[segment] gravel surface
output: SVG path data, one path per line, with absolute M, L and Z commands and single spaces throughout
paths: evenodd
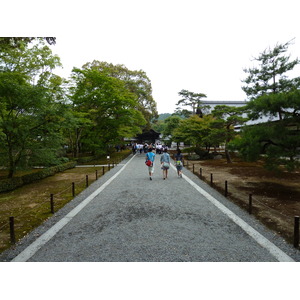
M 42 225 L 22 240 L 13 248 L 3 253 L 0 257 L 0 261 L 10 261 L 24 250 L 28 252 L 28 247 L 61 220 L 67 223 L 51 239 L 44 244 L 26 260 L 40 262 L 78 262 L 82 261 L 91 262 L 245 262 L 271 262 L 279 260 L 269 250 L 259 244 L 231 219 L 194 188 L 186 179 L 190 180 L 206 191 L 240 218 L 278 247 L 295 261 L 300 261 L 299 251 L 295 249 L 274 233 L 268 230 L 257 221 L 200 180 L 190 172 L 183 168 L 184 178 L 178 178 L 174 168 L 169 169 L 169 179 L 163 180 L 158 154 L 156 156 L 153 180 L 149 180 L 148 170 L 144 163 L 145 159 L 144 155 L 137 154 L 126 159 L 119 165 L 103 176 Z M 65 216 L 79 205 L 83 203 L 88 196 L 101 187 L 100 193 L 95 197 L 79 212 L 71 218 Z

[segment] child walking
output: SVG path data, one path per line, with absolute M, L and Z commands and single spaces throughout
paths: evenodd
M 183 157 L 181 153 L 181 150 L 179 149 L 177 149 L 177 154 L 175 156 L 175 161 L 177 172 L 179 178 L 182 178 L 182 174 L 183 162 Z

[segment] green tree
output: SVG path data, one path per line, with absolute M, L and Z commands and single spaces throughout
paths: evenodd
M 145 123 L 142 113 L 136 109 L 137 103 L 137 99 L 136 95 L 129 91 L 124 82 L 117 78 L 105 75 L 94 68 L 90 69 L 73 69 L 73 74 L 74 86 L 71 91 L 74 108 L 75 111 L 85 113 L 85 118 L 89 118 L 90 122 L 81 122 L 82 127 L 82 132 L 80 140 L 85 150 L 97 153 L 104 151 L 108 151 L 111 146 L 122 141 L 126 137 L 131 137 L 141 132 L 141 128 Z
M 62 139 L 59 126 L 62 122 L 63 114 L 63 107 L 60 105 L 58 87 L 60 84 L 60 78 L 50 75 L 49 71 L 60 64 L 58 56 L 53 56 L 49 48 L 42 43 L 32 46 L 25 44 L 21 47 L 1 48 L 0 57 L 0 136 L 2 149 L 1 150 L 2 162 L 7 162 L 9 170 L 9 177 L 13 177 L 15 171 L 18 166 L 25 165 L 29 166 L 40 163 L 44 165 L 54 164 L 58 162 L 57 157 L 57 152 L 61 147 Z
M 211 126 L 210 125 L 213 119 L 211 115 L 206 115 L 201 118 L 197 115 L 194 115 L 189 118 L 181 120 L 178 127 L 172 131 L 172 135 L 176 143 L 177 142 L 183 142 L 190 145 L 198 147 L 205 146 L 208 141 L 211 130 Z
M 183 98 L 177 102 L 177 113 L 181 113 L 182 114 L 187 115 L 187 111 L 185 110 L 180 110 L 179 106 L 190 106 L 192 107 L 192 115 L 197 115 L 201 117 L 203 117 L 204 113 L 204 110 L 208 107 L 201 103 L 201 99 L 207 97 L 205 94 L 201 93 L 196 93 L 188 91 L 183 89 L 178 94 Z M 191 113 L 189 112 L 188 112 L 190 116 Z
M 60 59 L 57 55 L 53 55 L 51 49 L 45 44 L 43 40 L 37 40 L 40 42 L 33 44 L 23 44 L 19 47 L 10 47 L 2 49 L 0 46 L 0 72 L 17 72 L 28 76 L 28 78 L 32 83 L 36 83 L 40 76 L 41 76 L 46 72 L 51 73 L 52 70 L 59 66 L 61 66 Z
M 59 125 L 62 121 L 62 110 L 58 103 L 53 102 L 48 96 L 44 88 L 30 84 L 25 76 L 21 74 L 12 72 L 0 72 L 0 130 L 1 132 L 0 139 L 2 147 L 3 162 L 8 161 L 9 175 L 12 178 L 18 166 L 28 166 L 40 163 L 47 165 L 58 163 L 57 157 L 57 152 L 61 147 L 62 138 L 59 133 Z
M 0 37 L 0 48 L 19 48 L 23 46 L 23 45 L 27 45 L 33 41 L 36 40 L 45 40 L 48 44 L 53 45 L 57 44 L 56 43 L 56 38 L 54 37 L 46 37 L 42 38 L 34 37 Z
M 242 129 L 240 138 L 234 142 L 235 149 L 239 150 L 244 159 L 252 161 L 258 160 L 262 154 L 265 154 L 266 162 L 266 166 L 270 169 L 278 169 L 279 165 L 284 165 L 289 170 L 293 170 L 300 165 L 296 158 L 300 155 L 300 136 L 299 132 L 300 124 L 300 91 L 296 90 L 292 92 L 287 93 L 264 95 L 250 102 L 248 106 L 251 111 L 250 115 L 254 119 L 267 115 L 271 118 L 280 111 L 282 118 L 276 121 L 248 126 Z
M 164 120 L 156 120 L 152 122 L 151 127 L 151 128 L 157 132 L 162 133 L 166 125 Z
M 282 93 L 289 92 L 300 87 L 300 77 L 289 79 L 286 74 L 290 71 L 294 69 L 294 67 L 300 63 L 300 60 L 297 58 L 291 61 L 290 60 L 290 55 L 285 55 L 291 42 L 288 42 L 284 44 L 278 44 L 272 49 L 265 49 L 257 58 L 253 59 L 259 63 L 258 67 L 248 68 L 243 71 L 249 74 L 247 78 L 242 81 L 246 83 L 242 88 L 250 100 L 256 99 L 258 97 L 264 95 Z
M 158 117 L 156 101 L 153 99 L 151 82 L 144 71 L 140 70 L 139 71 L 133 70 L 135 71 L 130 70 L 123 65 L 114 65 L 110 63 L 97 61 L 95 60 L 91 63 L 86 63 L 83 67 L 84 70 L 94 69 L 106 76 L 116 78 L 124 82 L 125 86 L 131 93 L 135 94 L 137 98 L 136 109 L 140 111 L 143 115 L 147 123 L 145 124 L 148 130 L 150 128 L 150 124 L 152 119 Z
M 93 122 L 89 117 L 89 112 L 82 112 L 77 110 L 78 108 L 72 104 L 67 104 L 67 120 L 63 129 L 64 135 L 66 139 L 66 143 L 68 146 L 68 150 L 74 158 L 78 158 L 81 152 L 81 141 L 82 137 L 86 131 L 92 128 Z
M 173 140 L 173 132 L 179 125 L 181 118 L 178 116 L 174 115 L 169 117 L 164 121 L 164 127 L 162 132 L 163 134 L 163 138 L 170 138 L 169 142 L 171 143 Z
M 237 134 L 234 127 L 237 125 L 242 125 L 249 119 L 242 116 L 245 111 L 245 107 L 234 107 L 223 105 L 217 105 L 212 112 L 213 117 L 214 116 L 215 120 L 212 124 L 213 133 L 212 134 L 216 137 L 218 137 L 220 142 L 224 142 L 225 146 L 225 155 L 228 163 L 233 163 L 229 152 L 228 145 L 234 138 Z
M 245 70 L 249 75 L 245 81 L 247 86 L 242 87 L 250 99 L 247 105 L 248 115 L 251 120 L 257 120 L 268 117 L 268 123 L 245 127 L 241 132 L 241 138 L 234 143 L 245 159 L 257 160 L 263 152 L 266 156 L 266 163 L 269 168 L 275 168 L 282 164 L 291 170 L 297 166 L 297 162 L 295 159 L 298 154 L 299 144 L 299 134 L 297 130 L 299 127 L 299 110 L 300 104 L 299 99 L 300 77 L 289 79 L 286 72 L 293 70 L 294 67 L 300 63 L 299 59 L 290 60 L 290 56 L 285 55 L 291 42 L 287 42 L 289 43 L 277 45 L 272 49 L 265 50 L 256 60 L 260 62 L 260 67 L 247 70 Z
M 181 119 L 179 116 L 173 115 L 175 116 L 171 116 L 166 119 L 165 120 L 165 126 L 163 132 L 164 137 L 171 136 L 172 136 L 173 131 L 178 127 Z

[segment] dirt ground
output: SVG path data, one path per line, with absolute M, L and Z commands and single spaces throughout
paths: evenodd
M 249 212 L 249 194 L 252 194 L 252 214 L 263 223 L 283 237 L 290 243 L 293 243 L 294 235 L 294 217 L 300 215 L 300 170 L 292 173 L 284 172 L 278 174 L 265 169 L 262 162 L 252 163 L 241 162 L 236 158 L 232 164 L 227 164 L 226 159 L 220 159 L 216 160 L 188 161 L 188 168 L 200 177 L 200 167 L 202 170 L 202 179 L 209 184 L 211 184 L 211 173 L 213 178 L 213 186 L 221 193 L 225 195 L 225 181 L 227 181 L 229 195 L 226 197 Z

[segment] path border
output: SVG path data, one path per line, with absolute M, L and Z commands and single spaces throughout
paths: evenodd
M 233 221 L 237 225 L 242 229 L 260 245 L 264 248 L 269 251 L 271 255 L 275 257 L 279 262 L 296 262 L 294 260 L 269 240 L 252 227 L 233 212 L 221 203 L 214 197 L 199 186 L 184 174 L 181 176 L 202 195 L 223 213 Z M 177 170 L 175 166 L 171 165 L 172 169 Z
M 119 171 L 110 178 L 101 186 L 89 196 L 73 209 L 65 216 L 48 230 L 13 259 L 12 258 L 12 262 L 26 262 L 44 245 L 54 236 L 66 225 L 87 205 L 100 193 L 120 174 L 131 161 L 135 156 L 133 156 Z

